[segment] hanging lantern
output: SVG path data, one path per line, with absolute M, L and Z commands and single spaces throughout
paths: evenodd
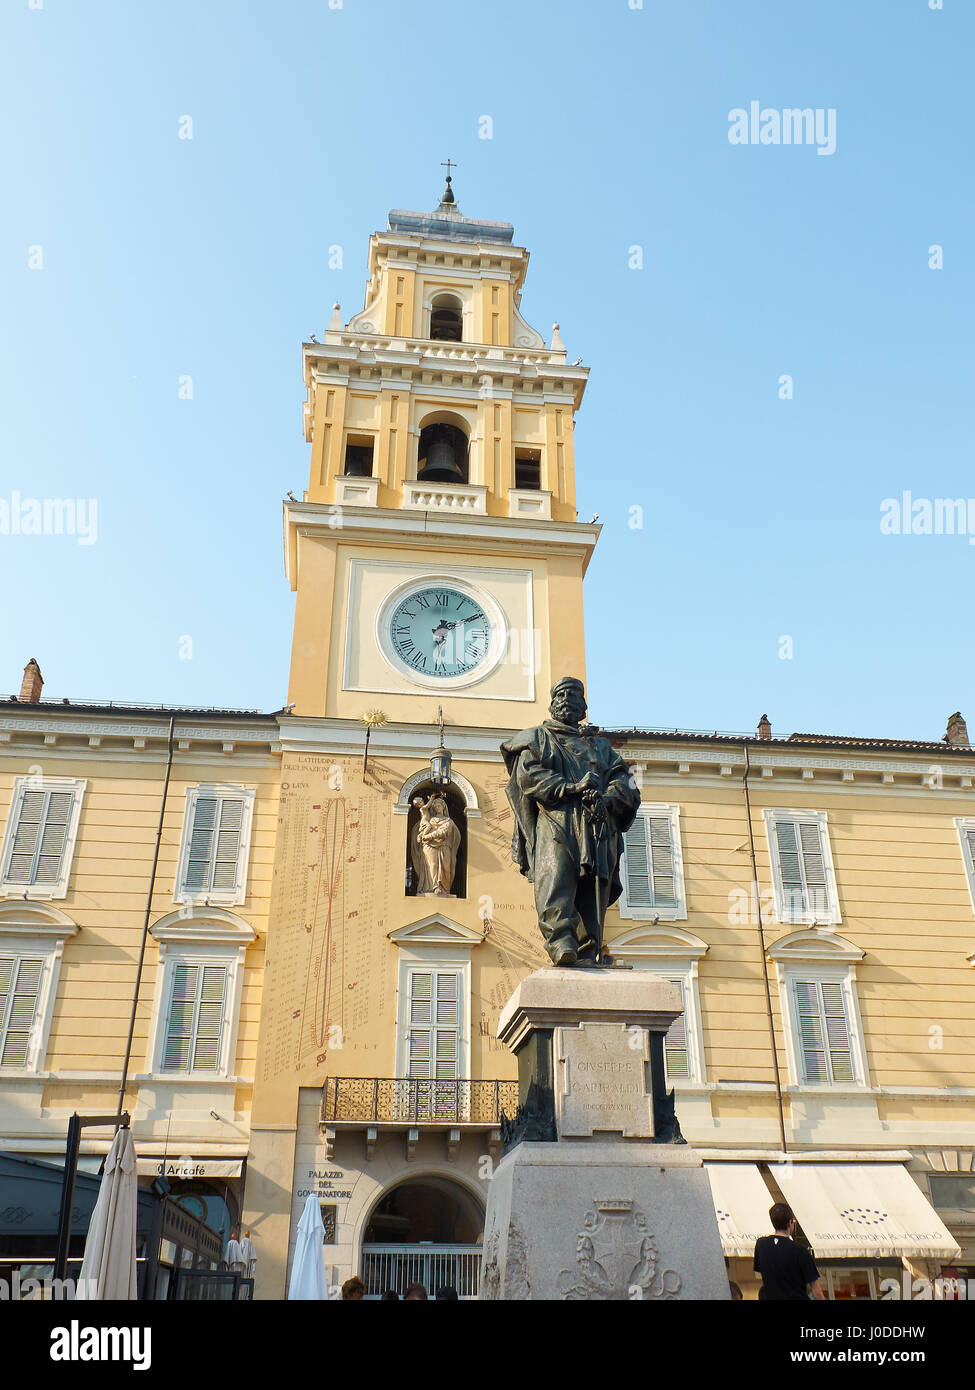
M 442 786 L 450 785 L 451 779 L 451 773 L 452 755 L 445 745 L 442 708 L 438 708 L 438 721 L 440 736 L 440 746 L 430 755 L 431 779 L 434 784 Z

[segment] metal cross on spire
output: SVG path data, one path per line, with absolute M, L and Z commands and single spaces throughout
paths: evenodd
M 452 180 L 451 175 L 451 169 L 459 166 L 448 158 L 448 160 L 441 162 L 441 167 L 447 168 L 446 183 L 446 187 L 441 199 L 441 205 L 451 205 L 455 203 L 455 199 L 451 187 Z

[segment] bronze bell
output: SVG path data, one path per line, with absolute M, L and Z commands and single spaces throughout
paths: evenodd
M 431 427 L 429 445 L 423 467 L 418 476 L 420 481 L 429 482 L 464 483 L 465 479 L 463 470 L 456 457 L 456 448 L 449 426 L 438 425 Z

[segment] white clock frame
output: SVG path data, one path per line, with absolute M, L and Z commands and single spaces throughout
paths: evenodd
M 446 573 L 434 573 L 413 577 L 396 586 L 385 598 L 377 611 L 375 623 L 375 637 L 378 648 L 387 665 L 398 675 L 423 688 L 445 691 L 469 687 L 486 678 L 496 670 L 508 648 L 508 624 L 506 616 L 498 603 L 487 591 L 468 581 Z M 480 605 L 490 624 L 489 642 L 485 658 L 473 671 L 449 677 L 440 677 L 419 672 L 399 657 L 389 635 L 390 619 L 400 604 L 414 594 L 436 587 L 442 587 L 464 595 Z

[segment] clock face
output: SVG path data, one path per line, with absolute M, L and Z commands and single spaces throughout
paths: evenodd
M 432 584 L 414 589 L 397 603 L 385 621 L 384 646 L 397 665 L 424 681 L 454 680 L 475 675 L 486 664 L 493 645 L 492 623 L 479 600 L 470 594 L 448 584 Z

